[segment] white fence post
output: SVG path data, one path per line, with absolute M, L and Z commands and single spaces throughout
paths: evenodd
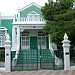
M 7 72 L 11 72 L 11 43 L 10 39 L 9 34 L 7 34 L 5 44 L 5 71 Z
M 62 47 L 63 46 L 64 58 L 64 70 L 69 70 L 70 68 L 70 54 L 69 50 L 70 44 L 69 45 L 70 41 L 69 42 L 68 37 L 66 33 L 65 32 L 64 39 L 62 42 L 63 43 Z

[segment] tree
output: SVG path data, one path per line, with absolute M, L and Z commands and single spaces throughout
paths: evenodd
M 46 25 L 43 30 L 43 31 L 47 36 L 47 34 L 51 34 L 51 38 L 53 42 L 54 42 L 58 45 L 61 45 L 61 40 L 62 42 L 65 31 L 68 35 L 70 40 L 71 40 L 71 44 L 75 45 L 75 40 L 74 42 L 75 38 L 75 13 L 74 0 L 58 0 L 55 2 L 54 2 L 50 0 L 51 1 L 49 1 L 46 3 L 44 4 L 46 5 L 41 8 L 42 14 L 44 18 L 46 21 Z

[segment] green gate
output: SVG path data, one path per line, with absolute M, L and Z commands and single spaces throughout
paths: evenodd
M 41 50 L 40 51 L 40 56 L 41 54 L 40 63 L 40 68 L 43 69 L 56 70 L 64 69 L 63 55 L 63 51 L 61 50 L 57 50 L 53 52 L 48 49 L 43 49 Z
M 13 65 L 13 59 L 12 62 L 12 70 L 16 71 L 20 70 L 19 71 L 23 70 L 21 71 L 26 70 L 24 71 L 28 70 L 27 71 L 33 70 L 44 69 L 54 70 L 58 70 L 63 69 L 64 64 L 63 63 L 63 51 L 59 50 L 57 50 L 53 52 L 52 52 L 48 49 L 38 49 L 40 50 L 36 49 L 33 49 L 29 50 L 20 50 L 17 56 L 18 56 L 16 60 L 14 62 L 15 65 Z
M 30 50 L 20 50 L 18 56 L 16 63 L 16 65 L 14 67 L 12 62 L 12 70 L 14 70 L 18 71 L 19 69 L 19 71 L 23 70 L 27 71 L 26 70 L 30 71 L 28 70 L 38 70 L 38 50 L 36 49 L 37 50 L 34 49 Z M 13 61 L 13 60 L 12 59 L 12 61 Z
M 48 69 L 53 70 L 54 68 L 54 61 L 55 63 L 54 58 L 54 54 L 49 51 L 51 50 L 45 49 L 41 49 L 40 54 L 41 55 L 40 62 L 40 68 L 43 69 Z

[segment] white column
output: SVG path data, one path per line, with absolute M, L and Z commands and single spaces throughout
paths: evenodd
M 7 72 L 11 72 L 11 43 L 10 39 L 9 34 L 7 34 L 5 44 L 5 71 Z
M 49 50 L 53 51 L 53 49 L 51 45 L 51 43 L 50 34 L 48 35 L 49 39 Z
M 5 30 L 5 37 L 7 34 L 7 30 Z
M 15 32 L 15 27 L 13 25 L 12 30 L 12 47 L 14 50 L 15 46 L 15 38 L 16 40 L 15 35 L 16 35 Z
M 20 6 L 18 9 L 18 17 L 20 20 Z
M 20 29 L 21 28 L 17 27 L 17 45 L 20 45 Z
M 64 58 L 64 70 L 69 70 L 70 68 L 70 54 L 69 50 L 70 44 L 69 45 L 70 41 L 69 42 L 68 37 L 66 33 L 65 32 L 64 39 L 62 42 L 63 43 L 62 47 L 63 46 Z

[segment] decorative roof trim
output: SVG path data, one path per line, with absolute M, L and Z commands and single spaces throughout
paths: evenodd
M 33 5 L 34 5 L 39 8 L 41 9 L 41 6 L 33 2 L 33 3 L 30 4 L 20 9 L 18 9 L 19 11 L 20 12 L 24 10 Z
M 41 15 L 34 11 L 31 12 L 26 15 L 31 15 L 31 13 L 35 13 L 37 15 Z

